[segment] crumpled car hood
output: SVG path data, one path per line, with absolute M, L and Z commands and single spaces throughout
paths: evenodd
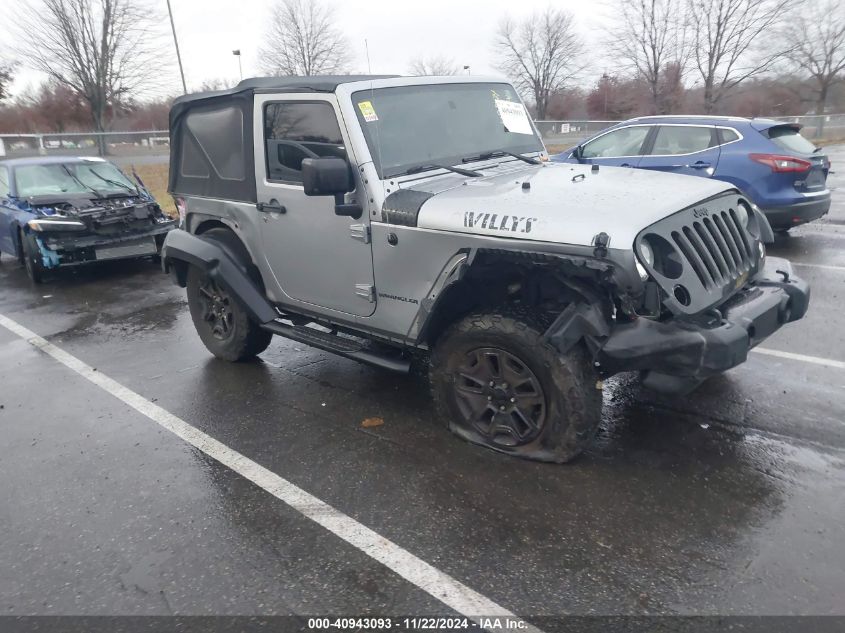
M 30 196 L 23 201 L 29 205 L 32 211 L 40 215 L 50 216 L 56 214 L 75 216 L 96 213 L 120 211 L 138 206 L 148 206 L 151 202 L 139 196 L 121 196 L 106 198 L 100 198 L 87 194 L 50 194 L 46 195 Z
M 734 189 L 730 184 L 711 179 L 634 169 L 601 166 L 598 172 L 591 172 L 591 166 L 547 163 L 542 166 L 526 166 L 479 178 L 447 177 L 434 178 L 404 188 L 432 193 L 431 197 L 421 205 L 416 226 L 423 228 L 520 239 L 589 246 L 594 236 L 605 231 L 611 238 L 610 247 L 630 249 L 637 234 L 644 228 L 663 218 L 704 200 Z

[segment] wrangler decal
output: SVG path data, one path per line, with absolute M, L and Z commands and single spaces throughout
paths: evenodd
M 513 216 L 505 215 L 497 222 L 499 215 L 494 213 L 478 213 L 469 211 L 464 214 L 464 227 L 475 228 L 480 227 L 486 229 L 510 232 L 530 233 L 532 229 L 532 223 L 537 222 L 537 218 L 522 216 Z
M 418 300 L 414 298 L 410 298 L 386 293 L 378 293 L 378 297 L 388 299 L 414 304 L 419 304 Z

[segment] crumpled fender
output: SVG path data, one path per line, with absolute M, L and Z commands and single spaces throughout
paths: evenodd
M 561 313 L 545 333 L 545 337 L 561 354 L 565 354 L 581 340 L 586 339 L 601 342 L 607 339 L 610 335 L 610 326 L 595 303 L 577 302 L 568 305 Z M 588 345 L 588 347 L 597 347 L 597 345 Z
M 185 287 L 187 275 L 187 266 L 196 266 L 204 271 L 237 299 L 254 320 L 262 324 L 273 321 L 278 317 L 278 313 L 242 267 L 220 242 L 192 234 L 180 229 L 174 229 L 168 233 L 161 250 L 162 270 L 171 274 L 178 285 Z

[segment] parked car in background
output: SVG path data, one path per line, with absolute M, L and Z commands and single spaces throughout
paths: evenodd
M 155 255 L 159 253 L 165 234 L 175 226 L 175 221 L 167 216 L 143 186 L 127 177 L 118 167 L 100 158 L 39 157 L 0 161 L 0 251 L 13 255 L 24 265 L 30 278 L 35 282 L 41 282 L 46 272 L 62 267 L 100 261 Z
M 828 212 L 832 200 L 826 182 L 831 162 L 815 145 L 800 135 L 801 125 L 766 119 L 706 116 L 652 116 L 633 119 L 620 123 L 553 157 L 553 161 L 629 167 L 712 178 L 731 183 L 744 192 L 766 215 L 773 229 L 780 232 L 819 218 Z

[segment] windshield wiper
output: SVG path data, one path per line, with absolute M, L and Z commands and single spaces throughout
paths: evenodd
M 462 162 L 466 163 L 475 161 L 486 160 L 493 158 L 504 156 L 509 156 L 523 161 L 529 164 L 536 165 L 542 164 L 540 160 L 517 153 L 506 150 L 493 150 L 495 151 L 486 152 L 476 155 L 462 158 Z
M 85 183 L 81 180 L 75 175 L 71 172 L 67 165 L 63 164 L 61 166 L 68 175 L 75 181 L 84 188 L 94 193 L 97 197 L 102 197 L 102 193 L 96 189 Z
M 425 164 L 412 167 L 402 173 L 396 175 L 408 175 L 418 173 L 424 171 L 436 169 L 443 169 L 469 177 L 481 177 L 484 175 L 477 171 L 439 164 Z
M 140 191 L 136 187 L 132 187 L 124 183 L 107 178 L 103 176 L 93 169 L 89 168 L 90 173 L 91 173 L 105 182 L 126 190 L 140 196 Z

